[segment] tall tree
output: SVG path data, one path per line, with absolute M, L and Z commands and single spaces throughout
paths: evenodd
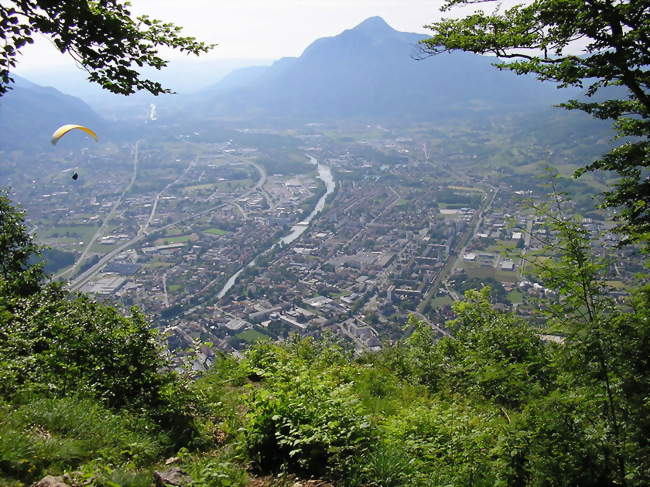
M 30 294 L 38 290 L 40 281 L 43 279 L 42 264 L 36 264 L 32 261 L 39 255 L 42 248 L 35 243 L 24 222 L 24 213 L 13 206 L 5 191 L 0 191 L 0 298 L 5 293 L 15 293 L 21 295 Z
M 631 240 L 647 239 L 650 229 L 650 180 L 647 175 L 650 164 L 650 38 L 650 6 L 646 0 L 535 0 L 524 5 L 518 5 L 502 10 L 499 5 L 493 12 L 478 11 L 461 19 L 445 19 L 427 26 L 434 34 L 422 44 L 425 53 L 434 55 L 455 50 L 498 56 L 497 67 L 521 74 L 534 73 L 541 80 L 552 80 L 564 87 L 571 86 L 584 88 L 589 101 L 571 100 L 561 106 L 571 110 L 581 110 L 597 118 L 612 120 L 619 137 L 632 137 L 596 161 L 577 171 L 577 175 L 594 170 L 615 171 L 620 177 L 613 190 L 605 193 L 604 206 L 620 209 L 620 230 Z M 481 0 L 448 0 L 441 10 L 446 11 L 456 7 L 485 2 Z M 585 47 L 581 54 L 575 54 L 576 42 Z M 602 90 L 607 87 L 620 87 L 610 90 Z
M 60 1 L 44 0 L 3 0 L 0 4 L 0 38 L 3 44 L 0 54 L 0 96 L 7 91 L 12 80 L 10 72 L 17 64 L 21 48 L 33 42 L 36 34 L 43 34 L 50 38 L 58 50 L 71 56 L 89 73 L 88 79 L 115 93 L 128 95 L 143 89 L 156 95 L 171 92 L 158 82 L 142 78 L 138 69 L 146 65 L 160 70 L 169 63 L 159 56 L 159 47 L 169 47 L 185 53 L 198 55 L 206 52 L 214 46 L 197 41 L 192 37 L 182 36 L 180 27 L 151 18 L 145 15 L 133 18 L 129 8 L 129 2 L 122 0 L 64 0 Z
M 539 219 L 545 220 L 550 240 L 542 241 L 545 254 L 554 258 L 546 260 L 535 259 L 534 263 L 539 277 L 547 287 L 556 291 L 542 306 L 546 319 L 546 327 L 564 336 L 562 344 L 555 351 L 555 368 L 557 375 L 555 397 L 547 398 L 549 406 L 560 397 L 574 401 L 576 406 L 572 413 L 577 423 L 590 424 L 592 441 L 599 451 L 590 453 L 592 458 L 596 455 L 601 474 L 593 473 L 597 477 L 608 476 L 610 485 L 647 485 L 650 480 L 648 431 L 649 404 L 647 400 L 649 392 L 648 353 L 650 332 L 648 283 L 633 290 L 623 305 L 612 296 L 607 274 L 611 259 L 599 257 L 591 239 L 590 232 L 583 226 L 579 217 L 569 217 L 563 206 L 566 195 L 557 192 L 553 177 L 550 184 L 554 191 L 550 196 L 552 202 L 539 205 L 530 202 Z

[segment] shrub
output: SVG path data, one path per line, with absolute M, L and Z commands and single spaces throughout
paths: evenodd
M 248 484 L 248 477 L 245 466 L 245 462 L 241 455 L 237 452 L 236 448 L 227 447 L 220 451 L 217 451 L 202 455 L 193 455 L 185 452 L 181 452 L 184 468 L 192 478 L 192 487 L 241 487 Z
M 359 465 L 359 472 L 353 481 L 353 485 L 357 484 L 370 487 L 397 487 L 413 485 L 415 472 L 413 467 L 414 459 L 408 455 L 400 448 L 394 445 L 379 444 L 363 458 Z
M 246 430 L 247 445 L 250 453 L 260 470 L 265 472 L 283 470 L 309 476 L 336 475 L 345 472 L 353 457 L 365 453 L 372 439 L 372 431 L 368 418 L 364 416 L 359 401 L 352 395 L 350 387 L 322 383 L 320 378 L 301 373 L 293 382 L 275 383 L 273 387 L 256 390 L 249 401 L 250 410 Z
M 39 396 L 62 397 L 76 395 L 95 397 L 113 409 L 126 407 L 132 410 L 149 410 L 153 418 L 162 425 L 173 429 L 175 438 L 186 440 L 192 429 L 189 413 L 190 396 L 174 373 L 165 370 L 168 365 L 153 332 L 142 314 L 133 308 L 130 316 L 123 316 L 116 309 L 93 301 L 86 297 L 71 295 L 53 284 L 28 297 L 11 299 L 10 305 L 0 318 L 0 394 L 9 398 L 28 397 L 31 393 Z
M 284 471 L 311 476 L 342 476 L 359 457 L 366 453 L 375 436 L 375 432 L 360 402 L 353 391 L 352 385 L 343 381 L 338 373 L 343 366 L 345 354 L 335 345 L 315 342 L 308 339 L 294 342 L 284 346 L 266 345 L 254 349 L 250 355 L 251 367 L 266 380 L 250 394 L 247 403 L 249 409 L 245 430 L 246 445 L 256 467 L 263 472 Z
M 413 485 L 495 485 L 491 452 L 504 426 L 504 421 L 497 410 L 485 409 L 465 405 L 460 398 L 450 403 L 438 401 L 409 408 L 388 419 L 385 426 L 385 443 L 411 458 L 414 475 Z

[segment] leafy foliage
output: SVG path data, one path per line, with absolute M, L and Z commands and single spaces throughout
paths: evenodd
M 6 92 L 11 81 L 10 70 L 16 66 L 19 53 L 25 45 L 33 43 L 34 36 L 39 33 L 48 36 L 59 51 L 70 54 L 89 74 L 88 79 L 113 92 L 127 95 L 139 90 L 144 89 L 156 95 L 171 92 L 156 81 L 141 78 L 137 69 L 147 65 L 161 70 L 168 63 L 159 56 L 158 48 L 167 47 L 189 54 L 205 53 L 214 46 L 196 41 L 193 37 L 182 36 L 180 27 L 151 18 L 145 15 L 132 18 L 128 2 L 117 0 L 86 1 L 82 0 L 55 2 L 44 0 L 16 0 L 7 5 L 0 5 L 0 37 L 4 43 L 3 54 L 0 58 L 0 95 Z
M 40 247 L 34 242 L 32 237 L 28 232 L 24 223 L 24 213 L 13 207 L 5 191 L 0 191 L 0 250 L 0 293 L 27 295 L 35 291 L 43 277 L 42 266 L 35 265 L 29 260 L 33 257 L 40 254 Z M 2 305 L 0 301 L 0 311 Z
M 562 105 L 567 109 L 584 111 L 599 119 L 612 120 L 620 137 L 634 137 L 576 173 L 597 170 L 615 171 L 620 177 L 614 191 L 606 192 L 605 206 L 621 208 L 621 231 L 638 240 L 650 231 L 650 184 L 647 179 L 647 168 L 650 164 L 650 95 L 648 91 L 650 87 L 650 51 L 648 45 L 650 22 L 645 1 L 612 2 L 608 0 L 537 0 L 503 9 L 498 6 L 492 13 L 477 11 L 465 18 L 445 19 L 427 26 L 433 31 L 433 36 L 422 43 L 424 52 L 433 55 L 455 50 L 462 50 L 482 54 L 492 54 L 501 58 L 495 66 L 521 74 L 534 73 L 541 80 L 557 81 L 561 86 L 583 87 L 588 100 L 571 100 Z M 442 10 L 481 2 L 472 0 L 448 0 Z M 583 55 L 572 54 L 573 43 L 578 40 L 585 44 Z
M 48 274 L 56 274 L 58 271 L 74 264 L 76 256 L 76 253 L 64 251 L 54 248 L 47 248 L 43 250 L 42 255 L 44 263 L 43 271 Z
M 192 455 L 192 454 L 183 451 L 181 455 L 184 464 L 187 465 L 186 469 L 192 478 L 192 485 L 198 487 L 237 487 L 246 485 L 248 481 L 248 477 L 245 466 L 246 466 L 244 455 L 232 448 L 226 448 L 217 451 Z
M 507 300 L 507 293 L 501 283 L 495 279 L 490 277 L 482 278 L 474 277 L 470 278 L 464 272 L 458 276 L 454 276 L 453 283 L 454 289 L 460 293 L 463 293 L 470 289 L 474 289 L 479 290 L 486 286 L 489 286 L 491 291 L 491 298 L 497 302 L 503 302 Z
M 413 480 L 416 485 L 452 485 L 493 485 L 495 472 L 491 472 L 489 451 L 498 435 L 501 421 L 496 411 L 481 411 L 459 401 L 451 405 L 443 401 L 437 401 L 432 403 L 403 410 L 401 414 L 390 418 L 386 426 L 388 441 L 395 448 L 401 448 L 413 460 L 416 473 Z
M 2 338 L 0 348 L 4 360 L 2 390 L 5 395 L 11 396 L 28 386 L 40 387 L 46 385 L 50 392 L 63 395 L 76 391 L 100 398 L 112 407 L 155 405 L 161 403 L 164 388 L 175 381 L 173 375 L 158 372 L 159 367 L 166 363 L 160 359 L 160 350 L 144 317 L 134 309 L 131 318 L 123 317 L 113 308 L 94 302 L 83 296 L 69 298 L 58 286 L 49 286 L 31 296 L 11 301 L 11 314 L 6 315 L 0 328 Z
M 280 469 L 310 475 L 341 474 L 347 471 L 355 456 L 361 455 L 367 450 L 373 435 L 369 420 L 364 413 L 361 403 L 351 392 L 351 384 L 342 381 L 329 370 L 319 372 L 317 363 L 324 358 L 325 350 L 316 348 L 309 341 L 296 344 L 300 353 L 313 354 L 314 361 L 308 365 L 299 356 L 282 360 L 283 350 L 276 346 L 256 350 L 255 363 L 267 362 L 271 357 L 275 363 L 273 372 L 265 375 L 265 387 L 253 391 L 248 401 L 249 410 L 246 431 L 246 441 L 252 457 L 262 471 L 276 471 Z
M 443 373 L 441 380 L 445 386 L 453 390 L 462 390 L 475 393 L 484 398 L 493 400 L 500 404 L 514 407 L 531 397 L 535 397 L 543 393 L 551 381 L 551 362 L 549 352 L 535 331 L 526 323 L 510 315 L 494 311 L 489 303 L 489 288 L 485 288 L 481 291 L 467 291 L 465 301 L 454 304 L 454 310 L 459 317 L 449 324 L 457 331 L 454 339 L 443 339 L 439 345 L 443 356 Z

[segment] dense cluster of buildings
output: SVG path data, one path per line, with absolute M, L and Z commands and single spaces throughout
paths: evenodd
M 325 140 L 321 134 L 305 134 L 300 152 L 306 161 L 297 171 L 274 170 L 261 150 L 226 143 L 201 145 L 196 154 L 143 147 L 136 154 L 125 151 L 100 157 L 122 157 L 113 174 L 101 174 L 102 192 L 92 193 L 82 188 L 74 195 L 63 181 L 53 191 L 32 197 L 30 215 L 38 233 L 38 221 L 49 224 L 41 240 L 85 258 L 68 272 L 80 289 L 125 306 L 140 305 L 166 332 L 171 348 L 195 350 L 195 369 L 210 361 L 213 353 L 199 345 L 205 340 L 234 353 L 261 339 L 282 340 L 295 333 L 306 336 L 334 335 L 360 350 L 377 350 L 385 340 L 400 338 L 407 315 L 413 311 L 443 332 L 444 321 L 454 316 L 450 305 L 462 296 L 460 281 L 497 284 L 502 292 L 497 295 L 497 306 L 524 314 L 533 312 L 535 296 L 553 296 L 539 281 L 532 263 L 556 237 L 543 218 L 518 203 L 521 197 L 536 197 L 531 190 L 515 187 L 496 176 L 457 169 L 464 156 L 444 153 L 444 147 L 425 149 L 423 160 L 418 137 L 396 137 L 344 145 Z M 584 220 L 597 248 L 611 245 L 616 239 L 605 220 L 595 217 Z M 612 267 L 613 279 L 624 281 L 634 272 L 635 255 L 624 254 Z M 314 157 L 330 169 L 336 182 L 333 194 L 325 193 L 325 184 L 317 175 Z M 323 210 L 311 222 L 303 221 L 319 202 Z M 292 230 L 300 236 L 286 240 Z

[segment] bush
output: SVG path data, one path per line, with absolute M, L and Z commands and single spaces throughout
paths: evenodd
M 284 346 L 268 345 L 258 347 L 250 352 L 251 367 L 265 380 L 261 387 L 254 389 L 247 401 L 248 410 L 245 434 L 247 448 L 256 467 L 263 472 L 286 471 L 308 476 L 323 476 L 340 477 L 350 470 L 355 458 L 359 458 L 367 452 L 375 437 L 375 431 L 351 385 L 342 381 L 338 373 L 346 355 L 335 345 L 325 342 L 317 342 L 307 339 L 294 342 Z
M 193 455 L 185 453 L 181 454 L 185 470 L 189 473 L 193 480 L 192 487 L 242 487 L 248 483 L 248 477 L 243 459 L 235 449 L 227 447 L 221 451 L 217 451 L 202 455 Z
M 369 487 L 397 487 L 413 485 L 415 472 L 413 467 L 414 459 L 408 455 L 400 448 L 394 445 L 380 444 L 366 455 L 359 464 L 358 473 L 350 478 L 348 483 L 352 485 L 361 485 Z
M 33 394 L 52 397 L 79 396 L 94 397 L 113 409 L 126 407 L 132 410 L 147 409 L 160 424 L 173 429 L 175 438 L 182 440 L 187 438 L 192 429 L 189 413 L 189 395 L 175 374 L 163 371 L 168 366 L 153 332 L 141 313 L 134 309 L 129 317 L 122 316 L 116 309 L 93 301 L 86 297 L 71 295 L 53 284 L 28 297 L 11 299 L 6 311 L 0 317 L 0 393 L 6 398 L 17 398 Z
M 597 409 L 597 398 L 588 390 L 574 389 L 566 392 L 556 391 L 546 397 L 530 402 L 520 415 L 513 416 L 513 423 L 509 425 L 508 432 L 500 438 L 494 453 L 498 458 L 498 469 L 509 485 L 572 485 L 589 486 L 612 485 L 611 478 L 612 472 L 606 458 L 612 454 L 606 448 L 608 432 L 604 424 L 594 417 L 593 411 Z M 634 480 L 628 485 L 644 485 L 643 481 Z M 562 479 L 552 483 L 546 479 Z
M 403 451 L 405 455 L 412 459 L 412 468 L 415 473 L 410 485 L 495 485 L 495 474 L 490 453 L 504 427 L 504 421 L 496 410 L 483 410 L 463 404 L 460 399 L 449 403 L 437 401 L 412 407 L 388 419 L 385 426 L 385 443 L 397 451 Z
M 350 386 L 337 386 L 324 382 L 321 377 L 311 377 L 303 372 L 293 380 L 282 383 L 278 382 L 271 387 L 255 391 L 248 404 L 250 408 L 246 430 L 247 445 L 253 460 L 261 471 L 270 472 L 282 470 L 308 476 L 339 475 L 347 471 L 354 457 L 365 454 L 372 440 L 373 435 L 369 420 L 363 413 L 359 401 L 352 395 Z

